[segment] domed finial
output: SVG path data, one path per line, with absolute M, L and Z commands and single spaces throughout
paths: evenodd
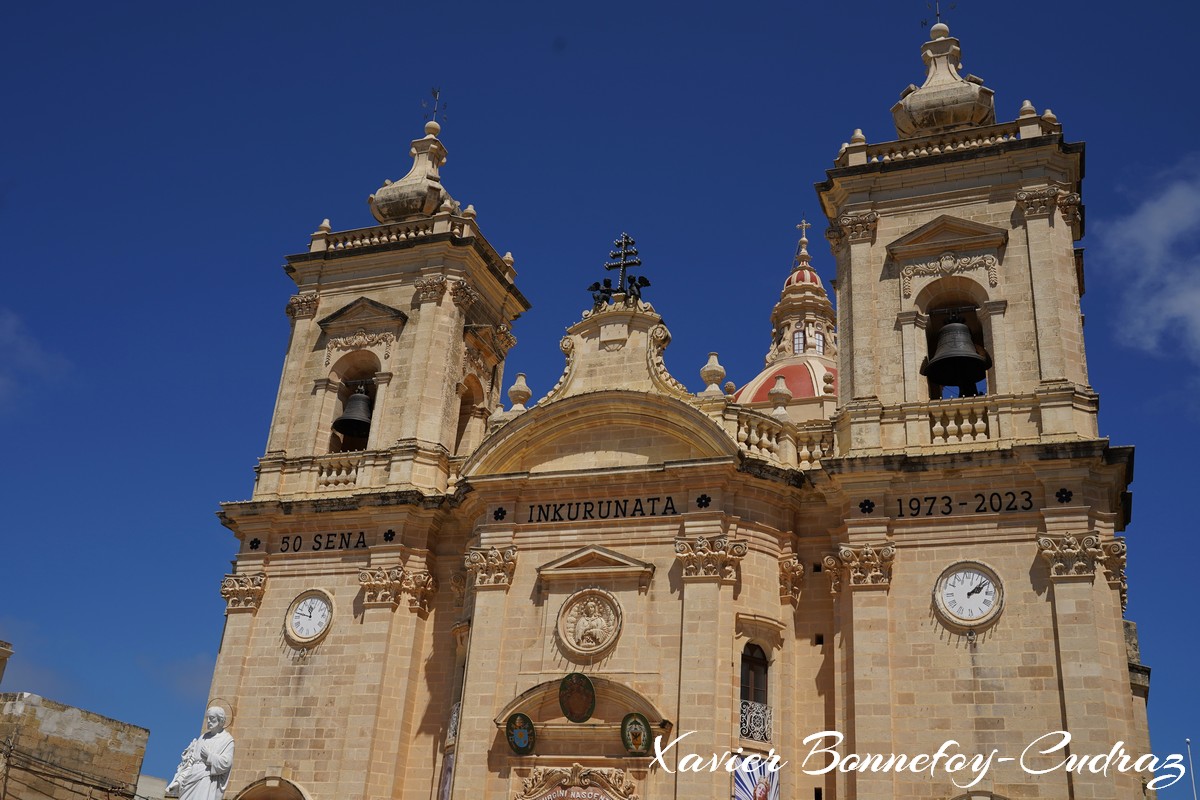
M 949 27 L 944 23 L 938 22 L 931 28 L 930 33 L 931 39 L 935 40 L 937 39 L 949 37 Z
M 726 372 L 724 367 L 718 362 L 718 352 L 710 352 L 708 355 L 708 362 L 700 369 L 700 375 L 706 386 L 702 394 L 707 395 L 721 395 L 722 391 L 719 385 L 721 381 L 725 378 Z
M 867 140 L 865 136 L 860 128 L 856 128 L 853 133 L 849 143 L 854 144 L 865 144 Z
M 432 136 L 437 136 L 441 130 L 440 124 L 435 120 L 431 119 L 425 123 L 424 129 L 426 134 Z
M 993 92 L 982 84 L 982 80 L 974 76 L 960 74 L 962 55 L 959 41 L 950 35 L 949 27 L 940 20 L 940 8 L 936 2 L 937 20 L 930 30 L 930 40 L 921 46 L 921 56 L 926 68 L 926 79 L 920 88 L 906 88 L 891 110 L 898 138 L 903 139 L 946 133 L 967 128 L 989 126 L 995 123 Z
M 331 224 L 329 218 L 324 218 L 318 229 L 320 232 L 327 233 L 331 232 Z
M 1037 116 L 1036 109 L 1030 100 L 1026 99 L 1022 104 L 1019 111 L 1019 117 L 1032 117 Z

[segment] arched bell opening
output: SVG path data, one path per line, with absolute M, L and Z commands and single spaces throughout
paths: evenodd
M 465 455 L 474 450 L 482 440 L 486 426 L 487 410 L 483 407 L 484 399 L 484 391 L 478 378 L 472 374 L 468 374 L 458 388 L 460 403 L 456 429 L 454 451 L 456 455 Z
M 336 387 L 336 400 L 329 426 L 329 453 L 364 451 L 368 445 L 378 387 L 374 379 L 380 368 L 380 362 L 374 354 L 368 351 L 356 351 L 346 355 L 334 365 L 330 377 L 332 385 Z
M 952 276 L 936 281 L 924 290 L 918 298 L 918 304 L 926 318 L 925 338 L 926 352 L 919 371 L 927 380 L 929 398 L 934 400 L 987 395 L 993 391 L 993 362 L 987 347 L 989 336 L 980 308 L 987 298 L 981 287 L 966 278 Z

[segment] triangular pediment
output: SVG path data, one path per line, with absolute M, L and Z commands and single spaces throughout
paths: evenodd
M 407 320 L 407 316 L 403 311 L 364 297 L 360 297 L 317 322 L 324 332 L 337 330 L 362 328 L 392 328 L 402 326 Z
M 1008 232 L 1003 229 L 977 222 L 946 215 L 942 215 L 887 245 L 888 254 L 895 260 L 906 260 L 931 254 L 938 254 L 947 250 L 998 249 L 1007 242 Z
M 597 545 L 592 545 L 577 550 L 567 555 L 549 562 L 537 568 L 542 581 L 611 578 L 637 578 L 640 585 L 648 586 L 655 569 L 654 565 Z

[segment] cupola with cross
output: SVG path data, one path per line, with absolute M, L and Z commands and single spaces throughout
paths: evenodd
M 738 403 L 769 410 L 784 407 L 791 422 L 830 418 L 835 408 L 837 375 L 836 360 L 838 348 L 833 308 L 820 277 L 812 266 L 807 231 L 812 225 L 803 219 L 797 227 L 801 232 L 790 274 L 786 278 L 780 297 L 771 314 L 772 341 L 764 370 L 737 391 L 735 399 Z

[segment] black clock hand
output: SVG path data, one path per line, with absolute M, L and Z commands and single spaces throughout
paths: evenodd
M 966 596 L 971 597 L 979 593 L 987 585 L 988 581 L 985 579 L 979 583 L 976 587 L 969 591 Z

